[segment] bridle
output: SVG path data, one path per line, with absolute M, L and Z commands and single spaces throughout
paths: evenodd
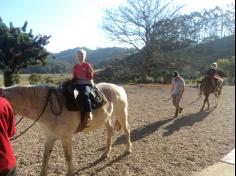
M 62 105 L 60 101 L 59 100 L 58 94 L 55 88 L 49 88 L 49 89 L 46 96 L 46 100 L 43 107 L 41 112 L 37 118 L 32 124 L 19 134 L 10 138 L 11 142 L 13 140 L 15 140 L 21 136 L 29 130 L 35 123 L 39 121 L 39 120 L 42 116 L 44 113 L 49 102 L 50 102 L 50 106 L 51 110 L 52 111 L 54 115 L 59 116 L 62 112 Z M 54 94 L 56 96 L 58 104 L 59 104 L 59 111 L 57 112 L 54 111 L 53 107 L 52 98 L 52 94 Z M 23 117 L 21 117 L 21 119 L 14 125 L 16 126 L 22 121 Z M 2 89 L 0 96 L 4 97 L 4 90 Z

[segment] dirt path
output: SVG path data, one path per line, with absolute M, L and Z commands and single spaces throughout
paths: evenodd
M 129 122 L 132 130 L 131 136 L 133 147 L 133 153 L 129 156 L 124 155 L 125 147 L 123 144 L 124 139 L 121 132 L 115 134 L 112 155 L 110 159 L 101 162 L 99 159 L 104 149 L 106 140 L 106 134 L 105 130 L 99 130 L 89 133 L 80 133 L 75 135 L 73 139 L 73 161 L 76 173 L 75 175 L 86 176 L 96 175 L 97 176 L 183 176 L 189 176 L 194 172 L 202 169 L 220 160 L 226 154 L 234 148 L 235 138 L 235 87 L 224 87 L 218 108 L 209 111 L 199 112 L 203 99 L 193 102 L 198 96 L 197 89 L 189 87 L 186 88 L 182 103 L 184 107 L 183 114 L 174 120 L 173 117 L 174 109 L 170 101 L 164 101 L 170 97 L 170 87 L 166 86 L 150 85 L 124 85 L 128 95 L 129 105 Z M 17 156 L 18 166 L 18 171 L 20 176 L 34 176 L 39 175 L 45 138 L 42 131 L 37 124 L 25 135 L 13 143 L 14 149 Z M 49 169 L 49 176 L 65 175 L 67 170 L 61 144 L 57 142 L 51 155 Z M 24 120 L 25 123 L 17 126 L 18 131 L 23 130 L 32 121 Z M 213 95 L 210 103 L 214 103 Z

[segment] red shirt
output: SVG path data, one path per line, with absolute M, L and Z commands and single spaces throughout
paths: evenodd
M 16 161 L 11 144 L 9 138 L 13 136 L 14 135 L 16 131 L 14 123 L 14 116 L 12 108 L 9 102 L 4 98 L 0 97 L 0 170 L 5 170 L 13 168 L 15 165 L 16 167 Z
M 94 75 L 93 76 L 93 71 L 92 66 L 88 63 L 85 62 L 81 64 L 75 64 L 73 68 L 73 79 L 91 80 L 92 80 Z

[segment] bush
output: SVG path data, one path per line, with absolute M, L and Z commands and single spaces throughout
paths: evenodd
M 41 83 L 42 79 L 40 75 L 38 74 L 33 73 L 33 74 L 30 75 L 28 79 L 29 79 L 29 83 L 32 85 L 36 85 Z
M 44 78 L 44 83 L 47 84 L 54 84 L 54 79 L 53 81 L 52 77 L 48 76 L 49 77 Z

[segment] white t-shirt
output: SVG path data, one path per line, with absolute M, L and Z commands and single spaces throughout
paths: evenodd
M 185 84 L 185 82 L 182 77 L 177 77 L 179 78 L 173 78 L 172 80 L 173 90 L 172 94 L 175 95 L 181 94 L 184 88 Z

